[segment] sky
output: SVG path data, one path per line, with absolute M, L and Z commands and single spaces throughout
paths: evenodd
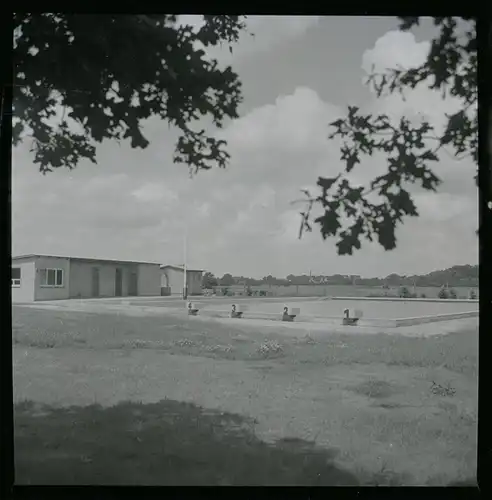
M 290 274 L 357 274 L 365 277 L 425 273 L 459 264 L 478 263 L 478 194 L 473 178 L 475 171 L 473 163 L 443 155 L 434 171 L 443 181 L 437 194 L 412 189 L 420 217 L 408 219 L 397 230 L 397 248 L 389 252 L 364 240 L 362 248 L 351 256 L 338 256 L 334 237 L 323 241 L 317 228 L 298 239 L 302 203 L 292 203 L 302 198 L 301 189 L 314 188 L 318 176 L 333 176 L 344 170 L 336 142 L 328 140 L 328 123 L 346 115 L 347 105 L 356 105 L 367 113 L 386 113 L 395 119 L 403 115 L 417 118 L 422 115 L 440 128 L 444 115 L 456 109 L 456 104 L 423 87 L 409 93 L 405 102 L 397 95 L 378 99 L 363 82 L 373 64 L 378 69 L 421 64 L 428 51 L 433 29 L 430 21 L 410 33 L 399 32 L 397 18 L 359 17 L 260 16 L 248 18 L 248 31 L 235 46 L 232 55 L 225 49 L 211 53 L 223 64 L 231 64 L 243 82 L 244 99 L 238 119 L 229 122 L 218 134 L 227 140 L 231 161 L 227 169 L 206 170 L 191 178 L 186 166 L 172 163 L 175 135 L 166 122 L 150 119 L 142 130 L 151 143 L 145 150 L 132 150 L 129 144 L 108 141 L 97 147 L 98 165 L 82 161 L 75 170 L 58 169 L 44 176 L 38 172 L 27 143 L 13 149 L 11 201 L 12 205 L 12 255 L 33 253 L 182 264 L 185 258 L 183 239 L 187 233 L 186 265 L 210 271 L 221 277 L 224 273 L 254 277 L 270 275 L 284 277 Z M 384 157 L 366 158 L 357 168 L 352 179 L 363 184 L 385 170 Z M 199 26 L 198 16 L 182 16 L 181 22 Z

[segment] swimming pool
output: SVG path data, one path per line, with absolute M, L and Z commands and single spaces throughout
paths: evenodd
M 373 301 L 345 300 L 304 300 L 267 302 L 261 300 L 250 300 L 238 302 L 247 306 L 247 311 L 254 313 L 281 314 L 284 304 L 301 309 L 298 318 L 313 316 L 331 318 L 341 318 L 345 308 L 362 310 L 364 319 L 386 319 L 409 318 L 478 311 L 478 303 L 428 302 L 418 301 Z M 228 310 L 234 301 L 232 299 L 227 302 L 222 300 L 218 303 L 202 301 L 201 306 L 202 311 L 221 311 Z

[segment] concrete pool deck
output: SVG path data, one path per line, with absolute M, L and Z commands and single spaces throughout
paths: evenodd
M 284 305 L 297 307 L 300 311 L 295 318 L 295 322 L 306 323 L 340 324 L 344 309 L 356 308 L 361 310 L 363 314 L 357 326 L 371 326 L 393 328 L 433 322 L 452 320 L 478 316 L 478 303 L 471 301 L 430 300 L 428 301 L 399 299 L 395 301 L 378 301 L 358 302 L 345 297 L 340 298 L 317 300 L 264 301 L 256 299 L 252 299 L 248 301 L 220 300 L 213 301 L 203 300 L 193 301 L 201 316 L 219 318 L 229 318 L 233 302 L 243 306 L 243 319 L 260 319 L 274 321 L 280 321 Z M 170 307 L 169 304 L 152 303 L 158 307 Z M 179 303 L 173 303 L 174 307 L 179 307 Z
M 214 322 L 233 325 L 237 327 L 256 330 L 266 328 L 271 331 L 297 336 L 308 335 L 323 336 L 336 333 L 359 334 L 373 334 L 382 333 L 415 336 L 426 336 L 447 334 L 465 328 L 478 327 L 478 310 L 437 315 L 406 318 L 362 318 L 358 326 L 342 326 L 340 317 L 322 317 L 300 316 L 292 323 L 280 321 L 280 313 L 267 313 L 246 310 L 246 317 L 239 319 L 229 318 L 229 310 L 202 309 L 197 317 L 189 317 L 183 303 L 177 303 L 174 307 L 148 306 L 140 303 L 131 305 L 124 300 L 119 303 L 101 300 L 73 300 L 39 302 L 15 306 L 52 310 L 97 313 L 102 313 L 106 312 L 132 316 L 161 316 L 170 315 L 187 318 L 191 321 L 203 322 Z
M 463 319 L 472 317 L 478 317 L 478 311 L 463 311 L 465 312 L 439 314 L 437 315 L 419 316 L 403 318 L 361 318 L 358 323 L 357 327 L 374 327 L 397 328 L 421 324 Z M 314 316 L 301 314 L 293 321 L 298 324 L 310 323 L 311 324 L 340 325 L 341 321 L 341 316 Z M 244 312 L 243 320 L 266 320 L 276 322 L 282 321 L 280 313 L 262 313 L 248 310 Z M 225 310 L 208 310 L 204 309 L 199 312 L 201 317 L 218 318 L 229 318 L 229 311 Z
M 257 331 L 260 329 L 267 329 L 273 332 L 296 337 L 304 337 L 308 336 L 314 339 L 321 339 L 333 334 L 369 335 L 386 334 L 413 337 L 428 337 L 441 335 L 445 335 L 463 330 L 468 330 L 478 328 L 478 318 L 472 317 L 407 326 L 396 327 L 363 326 L 344 326 L 339 323 L 329 325 L 320 323 L 308 322 L 286 322 L 256 319 L 251 319 L 247 320 L 243 319 L 239 320 L 228 318 L 219 318 L 214 320 L 220 323 L 233 325 L 243 329 L 251 329 Z

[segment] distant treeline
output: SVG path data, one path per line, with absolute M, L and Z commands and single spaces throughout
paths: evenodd
M 208 288 L 216 286 L 224 286 L 241 285 L 245 286 L 274 285 L 350 285 L 371 286 L 385 288 L 398 286 L 439 287 L 445 286 L 452 287 L 478 287 L 478 265 L 459 265 L 443 270 L 439 270 L 423 275 L 402 276 L 394 273 L 382 278 L 377 277 L 371 278 L 365 278 L 355 275 L 344 275 L 338 274 L 321 276 L 299 275 L 290 274 L 285 278 L 277 278 L 271 275 L 258 279 L 241 276 L 234 276 L 227 274 L 219 278 L 208 272 L 203 275 L 203 287 Z

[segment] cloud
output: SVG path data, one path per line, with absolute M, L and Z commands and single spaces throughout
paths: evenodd
M 227 45 L 217 47 L 207 48 L 206 51 L 210 56 L 218 59 L 220 63 L 229 64 L 236 62 L 240 59 L 254 56 L 255 53 L 268 51 L 272 50 L 290 40 L 300 37 L 309 29 L 316 25 L 321 16 L 247 16 L 246 21 L 246 29 L 242 31 L 238 42 L 232 45 L 233 52 L 231 53 Z M 178 24 L 186 24 L 197 30 L 203 25 L 203 17 L 200 15 L 183 15 L 178 18 Z
M 302 272 L 383 275 L 393 272 L 408 273 L 425 272 L 459 263 L 476 263 L 476 189 L 473 185 L 473 165 L 444 159 L 436 168 L 445 180 L 439 195 L 414 190 L 421 217 L 408 221 L 397 231 L 398 248 L 386 253 L 376 244 L 364 243 L 364 249 L 349 257 L 338 257 L 334 239 L 322 241 L 317 225 L 299 241 L 300 212 L 305 204 L 291 204 L 302 197 L 301 189 L 308 188 L 316 193 L 317 176 L 333 177 L 343 170 L 338 141 L 328 141 L 328 123 L 346 114 L 346 103 L 329 103 L 305 82 L 286 95 L 279 95 L 264 106 L 254 108 L 221 130 L 219 135 L 227 140 L 231 161 L 229 168 L 202 172 L 190 180 L 186 166 L 172 164 L 174 135 L 167 131 L 167 124 L 149 120 L 144 133 L 153 139 L 146 151 L 132 150 L 126 145 L 103 144 L 98 152 L 99 165 L 82 164 L 72 172 L 62 171 L 40 176 L 32 165 L 32 158 L 22 147 L 14 150 L 12 197 L 14 253 L 48 253 L 162 261 L 168 263 L 182 263 L 185 228 L 188 234 L 188 262 L 190 266 L 208 269 L 218 274 L 227 273 L 260 276 L 271 274 L 279 276 Z M 426 45 L 419 44 L 409 34 L 391 33 L 383 36 L 360 58 L 363 66 L 375 61 L 382 66 L 417 63 Z M 369 112 L 389 112 L 396 118 L 403 113 L 423 112 L 435 121 L 452 105 L 426 89 L 418 89 L 405 103 L 395 97 L 370 100 L 363 110 Z M 313 21 L 305 18 L 301 21 L 258 18 L 255 50 L 270 51 L 276 41 L 268 37 L 282 26 L 289 31 L 281 36 L 302 38 L 302 33 Z M 366 158 L 354 171 L 354 181 L 365 183 L 386 168 L 386 158 Z M 253 48 L 243 48 L 239 59 L 254 53 Z M 337 75 L 342 85 L 344 75 Z
M 312 145 L 319 146 L 322 140 L 326 139 L 327 117 L 338 112 L 337 108 L 321 101 L 316 92 L 309 88 L 299 86 L 291 95 L 278 97 L 275 102 L 256 109 L 231 124 L 223 135 L 235 148 L 250 149 L 267 149 L 288 148 L 294 152 L 303 150 Z
M 168 187 L 162 184 L 149 183 L 145 183 L 130 193 L 136 199 L 142 203 L 163 202 L 169 205 L 175 204 L 180 197 Z
M 408 69 L 420 67 L 426 60 L 431 46 L 428 41 L 417 42 L 414 35 L 410 32 L 390 31 L 378 39 L 373 48 L 366 50 L 362 57 L 362 67 L 366 74 L 364 81 L 369 74 L 376 73 L 384 73 L 389 69 Z M 373 99 L 374 106 L 379 110 L 389 114 L 395 118 L 404 116 L 420 120 L 424 118 L 428 120 L 440 130 L 446 122 L 445 113 L 456 112 L 461 106 L 461 100 L 448 96 L 444 100 L 440 97 L 439 93 L 428 88 L 428 83 L 433 83 L 425 81 L 414 89 L 405 91 L 405 101 L 398 92 L 396 92 L 382 99 Z
M 421 191 L 415 198 L 422 217 L 440 221 L 452 214 L 455 218 L 460 214 L 467 214 L 470 226 L 476 228 L 477 218 L 478 191 L 473 178 L 477 168 L 470 159 L 457 160 L 452 154 L 452 149 L 445 149 L 439 153 L 439 162 L 430 165 L 434 172 L 443 181 L 438 190 L 438 194 Z M 415 124 L 425 120 L 433 126 L 435 135 L 441 135 L 447 123 L 446 114 L 456 113 L 462 106 L 460 99 L 449 96 L 443 99 L 438 92 L 430 90 L 425 82 L 416 88 L 405 92 L 405 99 L 397 92 L 379 99 L 375 95 L 364 111 L 368 113 L 385 113 L 396 123 L 403 116 L 412 119 Z M 379 38 L 373 47 L 364 53 L 362 59 L 362 67 L 369 74 L 374 63 L 376 72 L 400 66 L 407 69 L 421 65 L 427 57 L 430 46 L 428 41 L 417 42 L 413 34 L 397 31 L 391 31 Z M 426 141 L 430 146 L 435 147 L 435 141 Z
M 21 170 L 21 164 L 16 161 L 16 156 L 23 157 L 14 153 L 12 180 L 12 205 L 14 253 L 45 253 L 95 256 L 105 253 L 106 257 L 123 258 L 135 258 L 133 254 L 142 252 L 142 246 L 139 237 L 151 229 L 157 232 L 165 217 L 172 213 L 172 207 L 155 196 L 157 192 L 168 192 L 166 187 L 155 182 L 152 193 L 147 182 L 140 183 L 127 174 L 105 174 L 89 177 L 81 170 L 68 176 L 68 171 L 59 171 L 43 176 L 33 170 L 26 172 Z M 147 199 L 143 201 L 142 194 L 147 194 Z M 139 194 L 140 198 L 133 196 L 135 192 Z M 118 243 L 126 242 L 118 248 Z
M 248 32 L 242 34 L 242 42 L 238 48 L 237 55 L 240 56 L 252 55 L 257 51 L 272 49 L 290 40 L 301 36 L 309 29 L 316 25 L 321 16 L 248 16 L 246 23 Z M 254 34 L 251 37 L 249 33 Z
M 368 74 L 372 73 L 374 67 L 374 72 L 384 72 L 389 69 L 402 67 L 404 69 L 416 68 L 424 63 L 430 50 L 430 43 L 427 41 L 417 42 L 414 35 L 410 32 L 394 31 L 390 31 L 379 38 L 376 42 L 373 48 L 365 51 L 362 57 L 362 67 Z

